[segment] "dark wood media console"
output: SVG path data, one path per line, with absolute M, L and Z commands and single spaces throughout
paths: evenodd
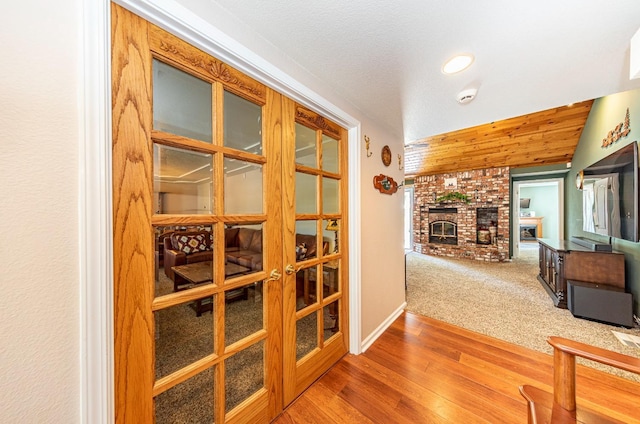
M 570 241 L 547 239 L 538 239 L 539 245 L 539 272 L 538 279 L 553 301 L 555 306 L 561 308 L 567 309 L 567 280 L 581 281 L 625 289 L 625 267 L 624 254 L 617 252 L 609 252 L 593 251 Z

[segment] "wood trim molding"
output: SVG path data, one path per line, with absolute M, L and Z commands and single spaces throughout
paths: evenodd
M 302 106 L 297 104 L 295 108 L 295 121 L 314 129 L 319 130 L 335 139 L 340 139 L 340 127 L 322 116 Z
M 407 306 L 407 302 L 403 302 L 395 311 L 370 334 L 362 342 L 360 347 L 362 354 L 385 332 L 396 320 L 399 317 L 404 313 Z
M 358 142 L 361 138 L 361 127 L 359 123 L 348 130 L 348 173 L 347 180 L 349 185 L 348 196 L 348 225 L 349 243 L 347 252 L 349 264 L 348 270 L 349 280 L 348 300 L 349 304 L 349 351 L 353 354 L 361 354 L 362 350 L 361 334 L 362 310 L 361 301 L 362 297 L 361 286 L 361 271 L 362 267 L 361 248 L 361 226 L 350 224 L 360 220 L 361 213 L 361 159 L 362 150 Z
M 245 98 L 252 100 L 264 106 L 266 100 L 266 87 L 262 84 L 236 70 L 225 63 L 214 58 L 191 46 L 184 41 L 170 34 L 156 26 L 152 25 L 149 30 L 149 40 L 151 49 L 157 54 L 177 65 L 191 70 L 198 69 L 203 77 L 223 83 L 225 87 Z

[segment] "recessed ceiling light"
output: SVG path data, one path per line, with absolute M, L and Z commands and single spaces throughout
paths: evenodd
M 459 72 L 467 68 L 472 64 L 474 60 L 474 56 L 470 54 L 464 54 L 455 56 L 447 61 L 442 68 L 442 72 L 446 74 L 451 74 Z

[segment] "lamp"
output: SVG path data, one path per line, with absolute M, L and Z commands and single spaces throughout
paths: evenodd
M 327 225 L 325 229 L 328 231 L 334 231 L 335 233 L 335 241 L 334 248 L 333 252 L 335 253 L 338 252 L 338 237 L 339 225 L 337 219 L 329 219 Z

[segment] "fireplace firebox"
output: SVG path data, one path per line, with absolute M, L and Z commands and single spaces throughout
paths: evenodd
M 457 244 L 457 231 L 456 224 L 451 222 L 445 221 L 437 221 L 430 224 L 430 242 L 435 242 L 445 244 Z
M 520 227 L 519 231 L 520 235 L 520 241 L 536 241 L 538 236 L 537 233 L 537 226 L 535 225 L 525 224 L 521 224 Z
M 457 220 L 457 208 L 429 208 L 429 243 L 435 243 L 453 245 L 458 245 Z

